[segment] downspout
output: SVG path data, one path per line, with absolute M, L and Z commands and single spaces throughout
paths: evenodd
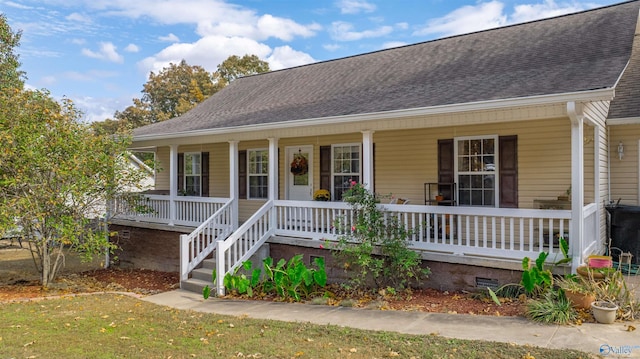
M 583 241 L 584 233 L 584 222 L 583 218 L 584 204 L 584 171 L 583 167 L 584 161 L 584 151 L 582 142 L 584 134 L 584 117 L 582 104 L 577 104 L 574 100 L 567 103 L 567 111 L 571 124 L 571 203 L 571 234 L 569 239 L 572 262 L 572 271 L 575 271 L 582 263 L 582 254 L 584 250 L 584 245 Z

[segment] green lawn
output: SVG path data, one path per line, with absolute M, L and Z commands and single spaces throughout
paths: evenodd
M 156 305 L 126 296 L 103 294 L 0 305 L 0 358 L 315 358 L 536 358 L 588 358 L 589 354 L 566 350 L 553 350 L 490 342 L 447 339 L 435 336 L 418 336 L 360 330 L 338 327 L 251 319 L 177 310 Z

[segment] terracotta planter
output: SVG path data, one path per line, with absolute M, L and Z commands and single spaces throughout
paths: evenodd
M 597 322 L 605 324 L 610 324 L 614 322 L 617 316 L 618 306 L 612 303 L 604 301 L 596 301 L 592 303 L 592 311 L 593 315 Z
M 591 308 L 592 304 L 595 300 L 595 295 L 569 291 L 564 291 L 567 298 L 572 304 L 573 307 L 577 309 L 583 309 L 587 310 Z

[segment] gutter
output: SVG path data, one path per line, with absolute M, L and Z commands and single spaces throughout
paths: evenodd
M 392 118 L 398 118 L 433 115 L 516 107 L 522 107 L 555 103 L 578 102 L 585 102 L 603 100 L 611 100 L 614 95 L 614 88 L 601 89 L 550 95 L 529 96 L 529 97 L 472 102 L 460 104 L 452 104 L 436 106 L 361 114 L 324 117 L 304 119 L 264 124 L 257 124 L 233 127 L 218 128 L 170 133 L 133 136 L 133 142 L 172 139 L 185 137 L 241 133 L 249 131 L 262 131 L 286 128 L 296 128 L 320 125 L 342 124 L 365 121 L 371 121 Z

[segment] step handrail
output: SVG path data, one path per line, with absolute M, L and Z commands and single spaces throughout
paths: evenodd
M 184 234 L 180 236 L 180 275 L 181 281 L 187 280 L 190 272 L 194 269 L 210 254 L 216 249 L 219 238 L 225 238 L 233 232 L 233 200 L 229 200 L 211 216 L 188 235 Z
M 228 273 L 232 272 L 255 253 L 275 232 L 275 208 L 274 201 L 271 200 L 267 202 L 235 231 L 229 236 L 225 238 L 220 237 L 217 242 L 216 257 L 216 288 L 218 295 L 225 295 L 224 280 L 224 276 Z

